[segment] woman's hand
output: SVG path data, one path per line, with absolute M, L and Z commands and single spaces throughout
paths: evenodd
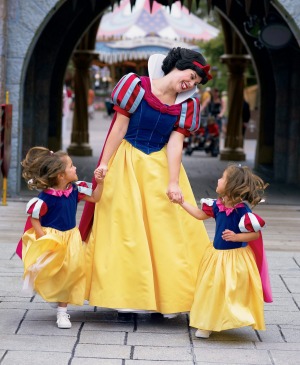
M 184 201 L 183 195 L 181 190 L 178 184 L 176 183 L 170 183 L 169 185 L 166 193 L 168 197 L 171 202 L 176 203 L 182 204 Z

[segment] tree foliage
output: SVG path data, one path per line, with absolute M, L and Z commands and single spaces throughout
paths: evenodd
M 214 38 L 209 41 L 199 41 L 198 45 L 207 61 L 211 66 L 211 72 L 213 76 L 213 80 L 211 82 L 212 87 L 216 87 L 222 90 L 227 90 L 227 67 L 221 61 L 221 57 L 224 53 L 224 37 L 221 29 L 219 35 L 215 38 Z

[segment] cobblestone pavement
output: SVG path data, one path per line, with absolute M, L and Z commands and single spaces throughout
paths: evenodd
M 122 321 L 114 311 L 85 305 L 81 307 L 70 306 L 70 313 L 73 326 L 68 330 L 60 330 L 55 326 L 55 311 L 37 296 L 29 296 L 21 292 L 22 262 L 14 253 L 17 242 L 21 236 L 25 220 L 25 205 L 31 194 L 24 189 L 19 197 L 9 197 L 6 206 L 0 204 L 0 245 L 1 249 L 0 270 L 0 364 L 7 365 L 41 365 L 80 365 L 194 365 L 198 364 L 213 365 L 300 365 L 300 247 L 299 238 L 300 216 L 300 205 L 299 190 L 294 187 L 271 183 L 266 203 L 258 206 L 256 211 L 268 222 L 263 235 L 269 263 L 274 302 L 265 306 L 266 331 L 254 331 L 249 327 L 215 333 L 207 340 L 195 339 L 194 330 L 188 327 L 188 316 L 184 314 L 172 319 L 164 319 L 143 314 L 135 315 L 127 321 Z M 204 196 L 214 197 L 216 180 L 228 163 L 215 158 L 209 157 L 200 151 L 190 157 L 184 156 L 183 160 L 197 199 Z M 106 129 L 110 121 L 102 113 L 97 113 L 96 118 L 91 121 L 92 132 L 90 135 L 94 156 L 88 158 L 72 157 L 77 168 L 80 179 L 89 180 L 98 158 Z M 252 168 L 254 157 L 254 141 L 246 141 L 247 164 Z M 213 237 L 214 225 L 212 220 L 205 221 L 209 236 Z M 78 220 L 82 211 L 83 205 L 79 205 Z M 265 171 L 265 177 L 269 177 Z

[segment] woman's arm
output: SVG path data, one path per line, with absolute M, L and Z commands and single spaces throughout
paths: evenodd
M 107 166 L 110 159 L 119 146 L 128 129 L 129 119 L 128 117 L 123 115 L 124 114 L 117 113 L 117 117 L 110 133 L 107 139 L 104 149 L 102 157 L 101 162 L 97 169 L 102 171 L 103 177 L 105 177 L 107 170 Z
M 36 236 L 36 238 L 39 238 L 45 235 L 44 231 L 43 230 L 40 222 L 39 219 L 33 218 L 31 216 L 31 222 L 32 226 L 34 229 Z
M 179 186 L 179 176 L 181 164 L 184 136 L 183 134 L 175 131 L 173 131 L 168 142 L 167 147 L 167 153 L 169 176 L 169 182 L 167 190 L 167 195 L 170 201 L 177 203 L 183 203 L 183 198 L 181 190 Z
M 247 242 L 255 240 L 259 238 L 259 232 L 238 233 L 236 233 L 227 229 L 223 231 L 222 235 L 222 239 L 226 241 L 239 242 Z

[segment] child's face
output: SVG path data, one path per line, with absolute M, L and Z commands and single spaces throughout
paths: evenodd
M 76 168 L 73 164 L 71 158 L 68 156 L 65 157 L 66 161 L 66 168 L 64 172 L 64 177 L 67 182 L 71 182 L 79 180 L 78 179 L 78 177 L 76 173 Z
M 225 191 L 225 188 L 227 180 L 227 174 L 225 170 L 221 178 L 218 179 L 218 183 L 217 186 L 216 191 L 219 195 L 223 195 Z

